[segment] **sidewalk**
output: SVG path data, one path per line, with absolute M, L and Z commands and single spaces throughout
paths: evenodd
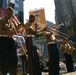
M 76 75 L 76 72 L 72 72 L 70 73 L 60 74 L 63 75 Z M 46 73 L 42 72 L 42 75 L 48 75 L 48 73 Z
M 68 73 L 64 73 L 60 75 L 76 75 L 76 70 L 75 72 Z M 48 75 L 48 72 L 42 72 L 42 75 Z M 19 74 L 17 75 L 21 75 L 23 74 Z M 28 73 L 27 75 L 29 75 Z
M 63 74 L 61 75 L 76 75 L 76 71 L 74 72 Z

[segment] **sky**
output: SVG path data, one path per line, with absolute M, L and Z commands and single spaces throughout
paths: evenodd
M 54 0 L 25 0 L 24 3 L 24 21 L 25 23 L 29 16 L 29 11 L 32 10 L 36 10 L 37 8 L 37 10 L 41 8 L 43 8 L 45 11 L 45 19 L 49 21 L 54 23 L 55 25 L 55 9 Z

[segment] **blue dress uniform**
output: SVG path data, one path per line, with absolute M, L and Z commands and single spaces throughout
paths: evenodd
M 28 29 L 31 28 L 31 24 L 32 23 L 28 22 L 25 24 L 26 38 L 26 45 L 28 57 L 29 67 L 29 74 L 32 75 L 41 75 L 40 65 L 39 58 L 37 51 L 37 47 L 36 46 L 34 32 L 33 34 L 31 30 Z

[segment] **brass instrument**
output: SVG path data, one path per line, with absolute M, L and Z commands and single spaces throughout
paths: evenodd
M 72 54 L 75 49 L 73 45 L 69 43 L 69 40 L 67 39 L 63 39 L 63 43 L 60 47 L 61 51 L 65 53 L 69 54 L 73 55 Z
M 65 39 L 69 38 L 70 37 L 66 34 L 55 29 L 51 28 L 51 30 L 57 33 L 61 33 L 57 35 L 59 35 L 59 36 Z
M 26 54 L 25 49 L 20 38 L 18 38 L 19 40 L 22 48 L 26 56 Z M 12 24 L 17 36 L 18 37 L 19 35 L 13 22 Z M 22 26 L 19 21 L 13 13 L 14 18 L 18 21 L 19 25 L 20 26 Z M 21 27 L 19 27 L 19 28 L 20 28 Z
M 56 27 L 58 29 L 62 26 L 64 26 L 64 24 L 62 23 L 58 25 L 54 25 L 53 27 Z
M 66 38 L 65 42 L 66 40 L 66 44 L 65 44 L 67 49 L 66 50 L 67 54 L 71 54 L 72 56 L 72 54 L 75 49 L 73 45 L 69 43 L 69 42 Z
M 65 39 L 66 39 L 70 37 L 66 34 L 58 30 L 60 27 L 61 26 L 63 26 L 63 22 L 62 24 L 55 26 L 51 28 L 52 27 L 49 27 L 50 31 L 52 31 L 56 33 L 61 37 Z
M 71 54 L 71 56 L 75 48 L 74 47 L 71 43 L 71 46 L 68 42 L 66 45 L 65 43 L 66 48 L 66 52 L 67 54 Z
M 44 27 L 42 31 L 38 32 L 39 35 L 43 34 L 45 31 L 48 35 L 49 32 L 54 32 L 54 34 L 56 34 L 62 38 L 64 39 L 68 39 L 70 37 L 68 35 L 58 30 L 58 29 L 65 24 L 62 23 L 56 26 L 53 26 L 52 28 L 48 26 Z

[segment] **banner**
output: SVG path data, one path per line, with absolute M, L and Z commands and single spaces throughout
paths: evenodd
M 46 27 L 46 25 L 45 13 L 44 9 L 40 9 L 38 10 L 29 11 L 29 15 L 34 15 L 36 17 L 36 21 L 38 25 L 37 24 L 38 29 L 41 28 L 42 29 L 45 25 Z
M 4 16 L 5 14 L 5 9 L 1 8 L 0 9 L 0 18 Z

